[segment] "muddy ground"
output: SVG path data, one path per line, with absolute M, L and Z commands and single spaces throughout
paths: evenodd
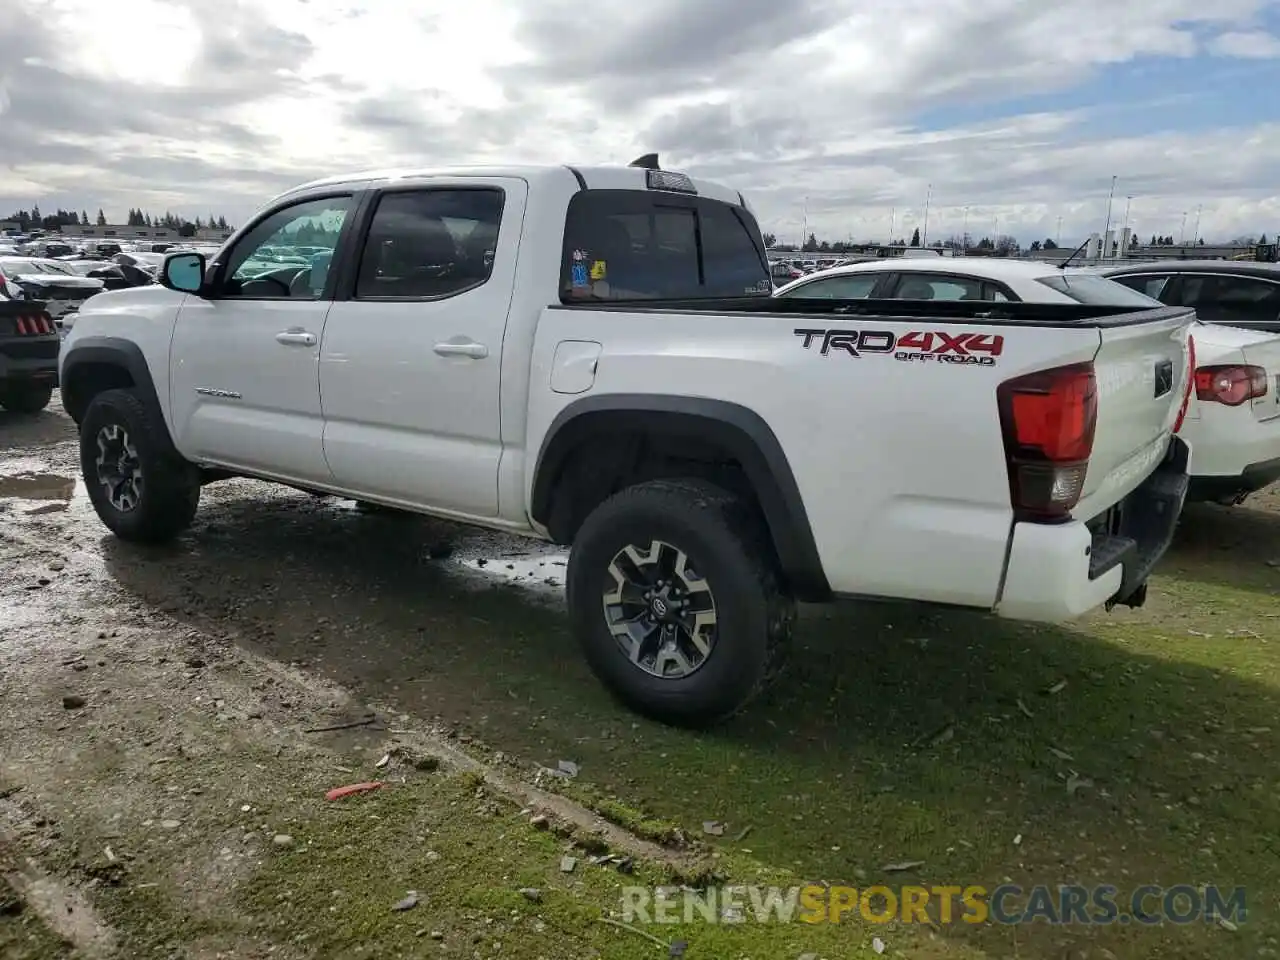
M 0 419 L 0 957 L 665 957 L 1100 957 L 1280 956 L 1280 740 L 1280 501 L 1272 493 L 1237 509 L 1191 508 L 1145 609 L 1095 616 L 1069 628 L 1042 628 L 892 604 L 806 609 L 793 665 L 780 685 L 743 717 L 711 733 L 676 732 L 638 719 L 612 703 L 577 658 L 562 613 L 563 555 L 519 541 L 240 480 L 207 487 L 195 528 L 174 546 L 146 550 L 117 542 L 97 523 L 78 479 L 73 424 L 56 408 L 38 417 Z M 1242 923 L 1089 926 L 708 924 L 626 927 L 608 922 L 625 885 L 708 881 L 952 884 L 1215 884 L 1248 889 L 1249 917 Z M 380 789 L 326 801 L 329 788 L 380 780 Z

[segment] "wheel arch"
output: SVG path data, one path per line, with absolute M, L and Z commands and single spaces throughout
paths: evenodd
M 60 387 L 64 409 L 78 425 L 93 397 L 107 389 L 129 388 L 137 390 L 141 399 L 159 419 L 160 423 L 166 423 L 156 387 L 142 350 L 136 343 L 122 338 L 106 337 L 87 337 L 72 343 L 61 365 Z
M 726 451 L 739 466 L 759 505 L 785 578 L 795 598 L 816 603 L 830 598 L 831 594 L 804 503 L 788 460 L 777 437 L 764 419 L 744 405 L 715 399 L 657 394 L 615 394 L 578 399 L 559 413 L 546 433 L 536 462 L 530 507 L 531 518 L 550 528 L 560 479 L 585 444 L 594 444 L 627 434 L 707 443 Z

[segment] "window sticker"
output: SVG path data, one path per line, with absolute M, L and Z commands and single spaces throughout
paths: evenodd
M 588 270 L 585 262 L 576 262 L 572 264 L 571 275 L 571 285 L 575 288 L 584 288 L 589 286 L 589 279 Z
M 594 281 L 602 281 L 607 279 L 607 263 L 603 260 L 595 260 L 592 264 L 590 272 L 591 279 Z

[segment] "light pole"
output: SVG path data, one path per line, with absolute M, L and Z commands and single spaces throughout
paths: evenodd
M 969 212 L 969 207 L 966 205 L 963 209 L 963 221 L 961 242 L 963 251 L 967 251 L 968 246 L 967 223 Z
M 892 246 L 894 242 L 894 236 L 896 225 L 896 207 L 891 207 L 891 213 L 889 235 L 886 246 Z
M 1113 175 L 1112 181 L 1107 203 L 1105 224 L 1102 236 L 1102 240 L 1104 247 L 1109 248 L 1109 243 L 1107 237 L 1110 227 L 1114 192 L 1118 177 Z M 1103 254 L 1104 259 L 1109 258 L 1110 254 L 1110 249 L 1104 249 Z
M 1057 222 L 1057 228 L 1055 238 L 1055 244 L 1060 246 L 1061 242 L 1061 227 L 1063 218 L 1058 215 Z
M 998 249 L 998 241 L 999 237 L 998 228 L 998 222 L 999 220 L 998 215 L 993 215 L 993 235 L 992 239 L 993 249 Z
M 1182 219 L 1179 240 L 1179 246 L 1185 246 L 1185 230 L 1187 214 L 1185 210 L 1182 215 Z
M 928 224 L 932 187 L 931 182 L 927 187 L 926 201 L 924 206 L 923 227 L 921 238 L 921 247 L 928 247 Z
M 808 230 L 807 211 L 808 197 L 806 195 L 803 201 L 803 209 L 801 249 L 803 250 L 808 240 Z
M 1193 237 L 1192 244 L 1194 245 L 1198 242 L 1199 236 L 1199 228 L 1202 209 L 1202 205 L 1197 206 L 1195 225 L 1193 231 Z
M 1127 229 L 1129 225 L 1131 202 L 1134 196 L 1130 195 L 1126 197 L 1126 203 L 1124 221 L 1122 229 Z

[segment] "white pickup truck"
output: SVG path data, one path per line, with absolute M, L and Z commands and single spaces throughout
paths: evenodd
M 1185 495 L 1188 449 L 1175 433 L 1188 401 L 1190 309 L 774 298 L 758 223 L 738 192 L 658 168 L 652 156 L 627 167 L 529 167 L 370 172 L 309 183 L 276 198 L 209 261 L 194 252 L 168 256 L 159 286 L 99 294 L 85 305 L 59 356 L 63 405 L 79 425 L 84 480 L 100 519 L 122 539 L 172 539 L 192 522 L 202 484 L 239 475 L 571 544 L 567 592 L 572 624 L 594 670 L 626 703 L 668 722 L 704 723 L 737 711 L 776 671 L 791 635 L 796 603 L 842 596 L 897 598 L 984 609 L 1009 618 L 1058 622 L 1104 604 L 1141 604 L 1149 571 L 1168 545 Z

